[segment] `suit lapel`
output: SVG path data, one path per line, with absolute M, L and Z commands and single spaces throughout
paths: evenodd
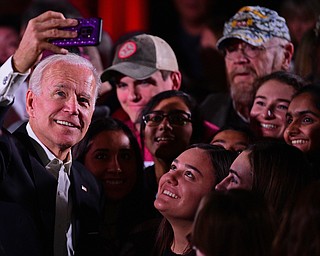
M 39 216 L 41 220 L 39 222 L 42 230 L 46 235 L 50 236 L 49 241 L 53 241 L 55 217 L 56 194 L 57 186 L 57 181 L 53 175 L 46 170 L 41 161 L 26 131 L 25 126 L 27 125 L 23 124 L 14 134 L 19 140 L 23 142 L 24 147 L 27 149 L 23 155 L 23 160 L 28 172 L 34 183 L 37 199 L 37 209 L 39 209 Z

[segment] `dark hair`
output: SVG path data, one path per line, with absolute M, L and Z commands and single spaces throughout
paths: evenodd
M 250 146 L 246 151 L 249 151 L 249 159 L 253 174 L 253 181 L 252 190 L 262 194 L 273 207 L 280 220 L 283 216 L 285 210 L 291 208 L 298 194 L 306 185 L 310 183 L 315 176 L 313 174 L 306 158 L 302 151 L 281 141 L 271 140 L 272 139 L 258 142 Z
M 32 2 L 26 9 L 22 14 L 21 20 L 22 26 L 23 27 L 27 25 L 30 19 L 32 19 L 41 14 L 49 10 L 63 13 L 67 18 L 72 18 L 81 17 L 80 13 L 71 3 L 67 2 L 57 2 L 59 1 L 54 2 L 32 1 Z
M 254 97 L 255 97 L 257 91 L 262 85 L 268 81 L 273 80 L 283 83 L 291 87 L 296 91 L 300 90 L 303 87 L 307 84 L 305 80 L 301 77 L 300 76 L 290 72 L 281 70 L 282 71 L 276 71 L 256 79 L 253 86 L 255 91 L 254 92 Z M 253 97 L 251 104 L 251 108 L 252 108 L 254 100 L 255 99 Z
M 255 137 L 251 129 L 248 128 L 244 126 L 242 127 L 238 126 L 226 125 L 224 126 L 222 126 L 218 131 L 214 133 L 211 140 L 217 135 L 222 132 L 224 131 L 231 130 L 239 132 L 245 135 L 247 138 L 249 142 L 249 144 L 253 143 L 253 142 L 255 139 Z
M 207 256 L 219 255 L 230 256 L 245 256 L 249 255 L 256 256 L 269 256 L 271 251 L 272 243 L 275 234 L 276 226 L 275 217 L 272 210 L 261 195 L 248 190 L 230 190 L 228 191 L 214 191 L 204 197 L 199 206 L 195 220 L 191 238 L 192 238 L 192 244 Z
M 6 14 L 2 14 L 0 18 L 0 27 L 7 27 L 13 29 L 19 36 L 20 30 L 20 16 L 11 14 L 5 15 Z
M 205 143 L 196 143 L 198 144 L 193 144 L 187 147 L 187 149 L 196 148 L 202 149 L 206 151 L 210 158 L 212 164 L 216 172 L 216 182 L 217 184 L 221 182 L 224 178 L 228 176 L 229 170 L 230 167 L 232 163 L 237 156 L 237 153 L 236 153 L 232 151 L 226 150 L 222 147 L 209 144 Z
M 177 97 L 183 100 L 183 101 L 189 109 L 191 113 L 192 124 L 193 130 L 191 139 L 190 144 L 194 143 L 199 142 L 202 137 L 204 130 L 204 121 L 201 117 L 198 108 L 197 103 L 193 97 L 188 94 L 181 91 L 175 90 L 164 91 L 159 93 L 152 97 L 146 105 L 142 110 L 139 117 L 140 123 L 140 131 L 141 141 L 143 144 L 144 138 L 144 132 L 146 125 L 143 120 L 142 117 L 152 111 L 162 100 Z
M 261 85 L 270 80 L 275 80 L 286 84 L 290 86 L 296 90 L 297 91 L 306 85 L 306 81 L 300 76 L 290 72 L 280 70 L 282 71 L 276 71 L 269 74 L 261 77 L 256 80 L 255 82 L 256 88 L 259 88 Z
M 320 110 L 320 90 L 319 86 L 313 85 L 315 84 L 311 84 L 302 88 L 294 94 L 293 98 L 294 98 L 304 93 L 307 93 L 313 96 L 314 98 L 314 103 L 316 107 Z
M 210 158 L 215 171 L 216 183 L 212 185 L 212 190 L 214 190 L 215 186 L 220 182 L 228 175 L 229 169 L 231 165 L 237 154 L 234 152 L 226 150 L 222 147 L 204 143 L 200 143 L 191 145 L 186 149 L 196 148 L 203 149 Z M 166 248 L 169 248 L 173 241 L 174 235 L 172 228 L 170 224 L 166 218 L 163 219 L 159 227 L 154 250 L 154 254 L 159 256 L 163 254 Z M 191 250 L 191 247 L 188 249 Z
M 122 122 L 116 119 L 109 117 L 103 118 L 98 118 L 92 121 L 85 136 L 79 143 L 74 146 L 72 151 L 74 159 L 84 164 L 84 160 L 85 156 L 89 149 L 91 145 L 91 140 L 100 133 L 104 131 L 122 131 L 128 138 L 133 150 L 135 153 L 135 157 L 137 165 L 138 174 L 137 180 L 142 182 L 143 159 L 139 145 L 136 138 L 132 132 L 129 127 Z M 137 186 L 144 186 L 141 184 L 137 184 Z
M 311 101 L 318 110 L 320 111 L 320 87 L 317 86 L 313 84 L 311 84 L 309 85 L 304 87 L 299 90 L 293 97 L 293 99 L 303 94 L 309 94 L 311 97 Z M 315 169 L 319 169 L 319 165 L 320 161 L 319 154 L 320 145 L 318 145 L 318 147 L 311 150 L 309 150 L 306 152 L 304 153 L 306 154 L 309 161 L 314 167 Z
M 320 255 L 320 181 L 315 181 L 308 186 L 299 196 L 297 201 L 294 206 L 293 210 L 286 220 L 282 224 L 275 240 L 275 251 L 274 255 L 285 256 L 285 255 L 298 256 Z
M 117 85 L 122 78 L 123 77 L 127 75 L 121 74 L 123 73 L 116 71 L 112 71 L 111 69 L 110 74 L 111 74 L 109 79 L 108 81 L 112 87 L 113 89 L 117 87 Z M 158 70 L 160 73 L 163 81 L 166 81 L 170 75 L 173 71 L 162 70 Z

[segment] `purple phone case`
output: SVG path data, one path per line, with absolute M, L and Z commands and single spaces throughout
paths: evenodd
M 55 39 L 51 41 L 53 44 L 61 47 L 84 46 L 94 46 L 98 45 L 101 41 L 102 31 L 102 19 L 100 18 L 78 18 L 78 25 L 73 27 L 67 27 L 62 29 L 66 30 L 77 31 L 79 35 L 75 38 L 61 39 Z

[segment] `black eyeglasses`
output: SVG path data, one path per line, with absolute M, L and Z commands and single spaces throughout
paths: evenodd
M 243 55 L 249 58 L 253 58 L 257 57 L 260 53 L 260 52 L 276 47 L 285 47 L 282 45 L 274 45 L 266 47 L 262 46 L 258 47 L 249 45 L 249 44 L 244 43 L 242 44 L 237 44 L 226 46 L 224 50 L 225 57 L 230 60 L 232 60 L 236 58 L 239 50 L 241 51 Z
M 151 126 L 157 126 L 161 124 L 165 117 L 167 118 L 170 124 L 170 125 L 179 126 L 184 126 L 188 123 L 192 121 L 191 118 L 191 114 L 181 110 L 175 110 L 177 111 L 173 111 L 166 114 L 162 111 L 153 111 L 147 114 L 142 117 L 146 125 Z

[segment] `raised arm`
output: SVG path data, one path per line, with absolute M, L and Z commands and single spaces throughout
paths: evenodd
M 21 73 L 25 73 L 37 63 L 41 57 L 44 50 L 48 50 L 56 53 L 65 54 L 68 52 L 67 50 L 54 45 L 48 41 L 51 39 L 60 38 L 73 38 L 77 36 L 77 33 L 73 31 L 68 31 L 59 29 L 59 28 L 73 26 L 77 25 L 78 20 L 74 19 L 68 19 L 64 17 L 62 13 L 50 11 L 48 11 L 30 20 L 25 31 L 18 48 L 13 56 L 13 59 L 12 63 L 14 71 Z

